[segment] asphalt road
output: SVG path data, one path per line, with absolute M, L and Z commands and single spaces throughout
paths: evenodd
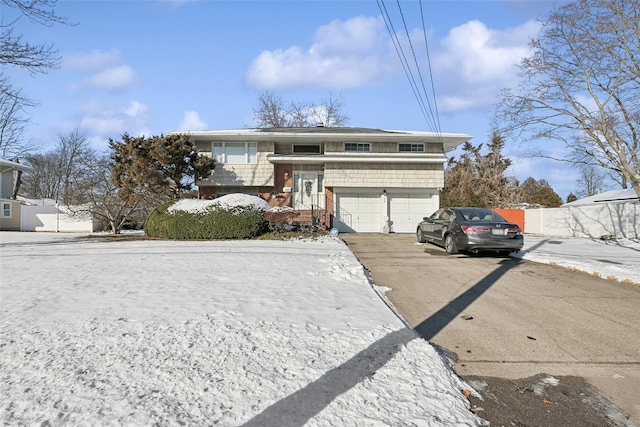
M 479 415 L 497 425 L 640 425 L 640 288 L 598 278 L 559 267 L 508 257 L 448 255 L 441 248 L 429 244 L 419 245 L 412 234 L 364 234 L 352 233 L 340 235 L 370 274 L 376 285 L 392 288 L 386 295 L 406 321 L 426 339 L 440 348 L 454 360 L 456 372 L 484 393 L 483 400 L 470 398 Z

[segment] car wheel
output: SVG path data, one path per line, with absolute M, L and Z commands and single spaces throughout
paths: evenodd
M 417 241 L 420 243 L 426 243 L 426 240 L 424 236 L 423 231 L 421 228 L 418 228 L 416 234 Z
M 451 234 L 447 234 L 445 238 L 445 249 L 448 254 L 457 254 L 458 252 L 453 236 Z

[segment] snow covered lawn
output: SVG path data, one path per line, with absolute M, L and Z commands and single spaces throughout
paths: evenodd
M 540 263 L 552 264 L 573 269 L 595 275 L 602 278 L 615 280 L 626 283 L 640 285 L 640 239 L 619 239 L 615 241 L 606 241 L 594 239 L 578 238 L 558 238 L 547 236 L 535 236 L 525 235 L 525 248 L 514 256 Z
M 429 344 L 403 325 L 370 285 L 358 260 L 340 240 L 328 238 L 318 241 L 211 241 L 203 242 L 78 240 L 32 233 L 4 235 L 0 247 L 1 262 L 0 415 L 4 425 L 244 425 L 267 426 L 318 425 L 407 425 L 425 426 L 480 425 L 482 421 L 471 413 L 462 389 L 468 388 Z

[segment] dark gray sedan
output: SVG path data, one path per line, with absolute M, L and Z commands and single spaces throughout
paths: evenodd
M 447 253 L 455 254 L 460 251 L 477 253 L 483 251 L 504 253 L 517 252 L 523 247 L 524 242 L 521 228 L 516 224 L 507 221 L 494 211 L 488 209 L 469 207 L 453 207 L 440 209 L 428 217 L 424 217 L 417 227 L 416 235 L 418 242 L 423 243 L 430 242 L 444 247 Z

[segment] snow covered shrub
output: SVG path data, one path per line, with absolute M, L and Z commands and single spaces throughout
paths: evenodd
M 144 227 L 146 235 L 153 238 L 176 239 L 245 239 L 257 237 L 267 231 L 267 223 L 264 218 L 262 210 L 253 205 L 241 206 L 230 206 L 223 204 L 209 204 L 203 209 L 182 210 L 178 209 L 171 209 L 177 202 L 170 202 L 156 208 L 146 219 Z

